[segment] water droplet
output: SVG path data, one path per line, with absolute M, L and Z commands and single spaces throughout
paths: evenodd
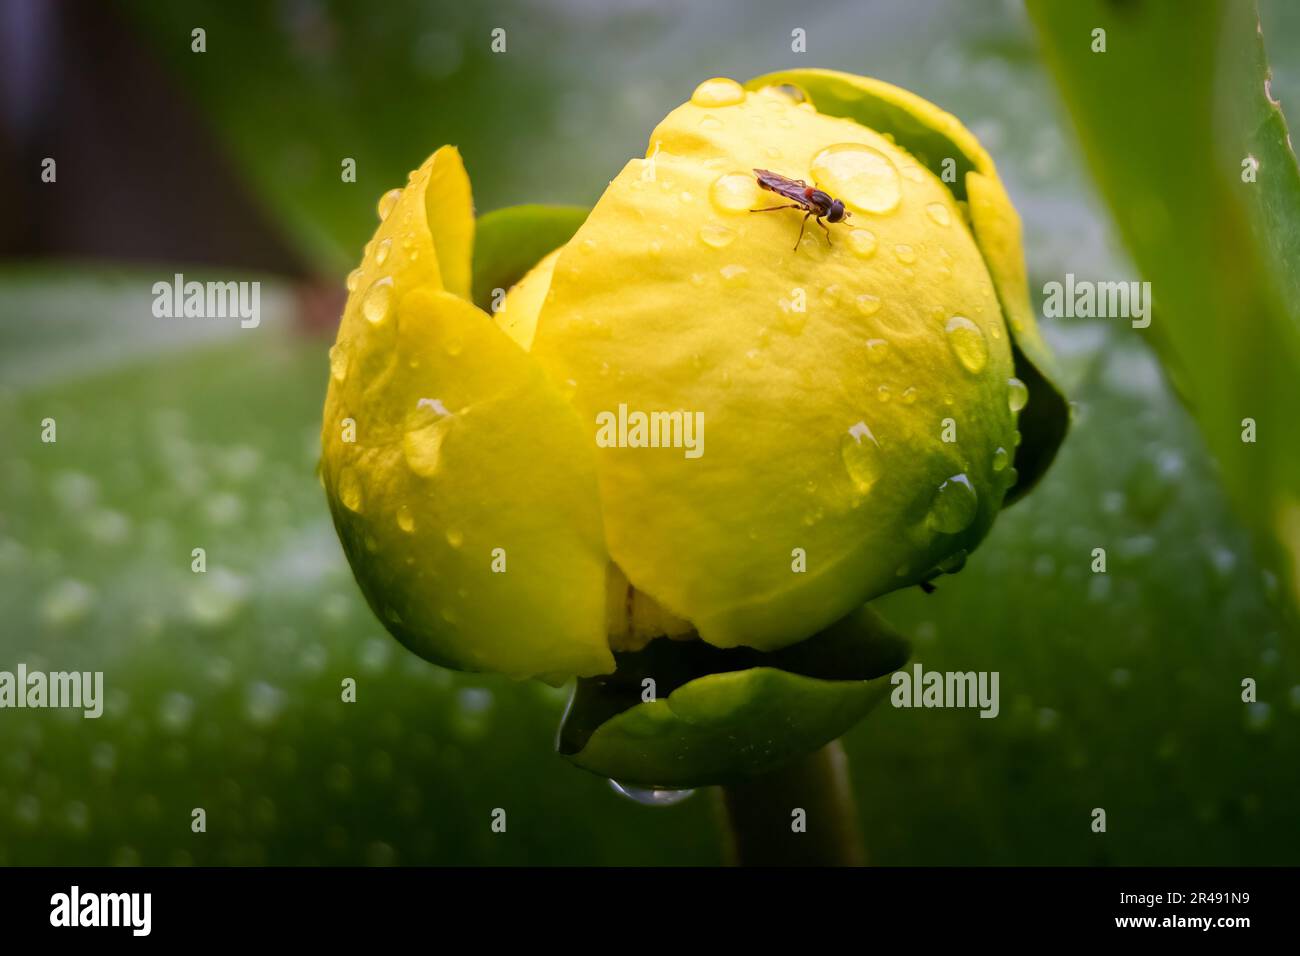
M 926 210 L 927 214 L 932 221 L 941 226 L 949 226 L 951 221 L 951 216 L 947 206 L 942 203 L 936 202 L 927 205 Z
M 454 549 L 458 549 L 462 547 L 464 542 L 464 536 L 462 532 L 456 529 L 448 529 L 445 536 L 448 544 Z
M 878 398 L 882 403 L 886 403 L 890 401 L 892 397 L 892 393 L 888 385 L 882 384 L 878 386 L 877 393 Z
M 881 306 L 881 301 L 879 297 L 871 294 L 861 294 L 856 297 L 856 303 L 859 310 L 864 316 L 871 316 L 878 312 Z
M 939 533 L 956 534 L 966 529 L 975 518 L 978 508 L 977 495 L 965 473 L 958 473 L 945 481 L 939 486 L 927 517 L 928 526 Z
M 360 481 L 353 467 L 345 467 L 339 476 L 338 491 L 341 502 L 350 510 L 357 513 L 361 513 L 362 503 L 362 495 Z
M 359 267 L 354 269 L 347 275 L 345 284 L 347 291 L 352 292 L 357 288 L 362 271 Z
M 382 195 L 378 202 L 377 208 L 380 221 L 385 221 L 403 194 L 401 188 L 390 190 Z
M 996 474 L 1005 470 L 1010 462 L 1010 456 L 1007 450 L 1003 447 L 999 446 L 994 453 L 992 461 L 992 469 Z
M 730 264 L 720 268 L 720 273 L 723 279 L 729 283 L 738 284 L 745 282 L 748 278 L 748 269 L 742 265 L 736 264 Z
M 850 231 L 848 238 L 849 247 L 860 258 L 870 258 L 876 253 L 878 246 L 878 241 L 874 233 L 866 229 L 855 228 Z
M 413 515 L 409 506 L 403 505 L 399 508 L 396 517 L 396 522 L 400 530 L 408 534 L 413 532 L 415 528 L 415 521 Z
M 349 361 L 347 352 L 340 345 L 336 344 L 329 349 L 330 372 L 335 381 L 342 382 L 346 379 Z
M 372 324 L 378 324 L 384 321 L 390 314 L 393 284 L 393 279 L 389 277 L 384 277 L 373 282 L 364 294 L 361 306 L 364 317 Z
M 844 201 L 851 209 L 877 214 L 890 214 L 898 205 L 901 198 L 901 185 L 897 170 L 884 154 L 870 147 L 847 143 L 835 145 L 821 151 L 812 161 L 811 171 L 819 187 Z
M 385 238 L 378 244 L 375 254 L 375 262 L 377 266 L 382 266 L 388 257 L 391 246 L 391 238 Z
M 878 442 L 866 424 L 860 421 L 851 427 L 841 441 L 841 454 L 847 473 L 860 494 L 868 493 L 880 475 L 880 463 L 878 453 Z
M 914 404 L 918 396 L 918 391 L 914 386 L 909 386 L 901 393 L 901 399 L 906 405 Z
M 924 175 L 920 167 L 914 165 L 905 167 L 902 171 L 903 176 L 912 182 L 919 183 L 924 181 Z
M 1029 396 L 1028 387 L 1020 380 L 1014 377 L 1008 380 L 1008 401 L 1010 410 L 1014 413 L 1020 412 L 1028 402 Z
M 415 474 L 424 477 L 431 477 L 437 472 L 440 463 L 441 445 L 455 417 L 446 410 L 439 399 L 420 399 L 417 405 L 417 413 L 413 426 L 408 428 L 403 437 L 403 452 L 407 464 Z
M 955 315 L 948 320 L 945 327 L 951 347 L 964 368 L 971 373 L 978 373 L 985 367 L 988 357 L 988 347 L 980 328 L 971 320 L 965 316 Z
M 697 107 L 710 108 L 729 106 L 743 102 L 745 95 L 743 87 L 737 82 L 728 78 L 713 78 L 703 82 L 693 91 L 690 102 Z
M 663 807 L 675 805 L 689 798 L 695 792 L 691 790 L 678 790 L 636 786 L 622 783 L 611 779 L 610 784 L 614 791 L 624 797 L 642 805 Z
M 737 173 L 729 173 L 717 178 L 710 188 L 710 201 L 718 210 L 729 213 L 747 212 L 760 204 L 759 188 L 753 174 Z
M 723 125 L 721 120 L 716 117 L 711 115 L 707 115 L 700 121 L 699 125 L 702 129 L 711 130 L 721 129 Z
M 866 341 L 867 354 L 870 361 L 877 363 L 883 361 L 887 354 L 888 344 L 886 340 L 877 338 L 873 338 Z
M 915 249 L 911 245 L 905 244 L 899 244 L 894 246 L 894 253 L 899 262 L 910 265 L 916 262 L 917 256 Z
M 713 248 L 722 248 L 730 244 L 736 238 L 733 230 L 719 224 L 710 223 L 703 226 L 698 233 L 702 242 Z

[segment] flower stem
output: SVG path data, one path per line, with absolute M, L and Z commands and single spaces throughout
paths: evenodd
M 786 766 L 743 783 L 721 787 L 722 801 L 729 830 L 728 855 L 730 863 L 745 866 L 855 866 L 866 865 L 848 771 L 847 758 L 840 743 L 836 741 Z M 797 826 L 801 815 L 805 826 Z

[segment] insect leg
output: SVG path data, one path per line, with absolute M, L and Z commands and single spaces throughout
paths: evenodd
M 828 245 L 833 245 L 831 238 L 831 234 L 829 229 L 823 221 L 821 217 L 817 217 L 816 221 L 823 229 L 827 233 Z
M 805 215 L 802 220 L 799 235 L 794 246 L 794 251 L 797 251 L 806 225 L 807 219 L 812 215 L 811 211 L 805 213 Z
M 792 204 L 787 204 L 759 209 L 749 209 L 750 212 L 772 211 L 790 208 L 795 208 L 800 209 L 804 208 L 801 204 L 791 203 Z

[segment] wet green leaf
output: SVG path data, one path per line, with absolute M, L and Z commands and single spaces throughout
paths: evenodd
M 1086 2 L 1063 4 L 1034 1 L 1029 4 L 1049 61 L 1075 121 L 1089 165 L 1159 309 L 1143 333 L 1156 348 L 1222 466 L 1225 483 L 1251 525 L 1276 544 L 1278 564 L 1290 564 L 1292 593 L 1300 591 L 1300 448 L 1293 419 L 1300 405 L 1300 173 L 1280 105 L 1271 98 L 1264 46 L 1267 35 L 1253 3 L 1213 0 L 1193 4 Z M 1242 440 L 1247 418 L 1257 423 L 1257 442 Z

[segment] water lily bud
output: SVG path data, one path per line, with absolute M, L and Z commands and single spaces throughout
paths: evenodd
M 531 206 L 483 216 L 476 237 L 468 179 L 455 149 L 443 147 L 380 206 L 383 220 L 358 271 L 333 352 L 323 432 L 323 478 L 339 535 L 364 594 L 390 631 L 417 653 L 448 666 L 559 680 L 633 671 L 664 649 L 727 678 L 715 711 L 722 740 L 783 678 L 734 676 L 818 635 L 812 646 L 893 639 L 858 610 L 874 597 L 956 570 L 988 532 L 1002 505 L 1028 490 L 1056 453 L 1068 416 L 1029 303 L 1018 220 L 986 152 L 952 116 L 888 83 L 805 69 L 751 81 L 707 80 L 651 133 L 646 153 L 620 170 L 589 215 Z M 888 672 L 854 666 L 838 677 L 822 665 L 803 669 L 790 699 Z M 797 747 L 830 740 L 864 711 L 860 705 L 825 707 Z M 670 716 L 646 716 L 664 699 L 625 705 L 619 731 L 647 737 Z M 757 169 L 825 193 L 824 207 L 763 190 Z M 570 734 L 570 751 L 608 739 L 589 726 Z M 664 732 L 665 754 L 700 740 Z M 710 706 L 688 682 L 697 724 Z M 760 656 L 713 659 L 704 647 Z M 641 754 L 663 776 L 673 761 Z M 354 442 L 339 437 L 342 420 L 355 421 Z

